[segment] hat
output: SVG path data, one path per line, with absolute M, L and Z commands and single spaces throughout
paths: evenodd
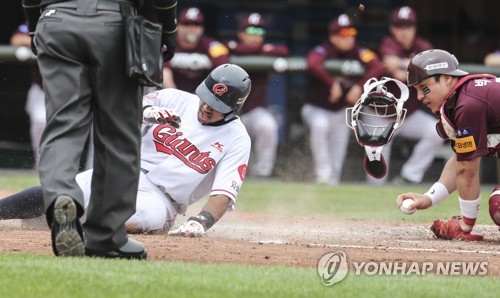
M 195 7 L 191 7 L 182 10 L 179 15 L 178 20 L 179 23 L 191 23 L 203 25 L 204 23 L 204 17 L 203 13 L 197 8 Z
M 407 6 L 403 6 L 403 7 L 398 8 L 393 11 L 391 17 L 391 25 L 396 26 L 412 26 L 416 25 L 417 21 L 417 17 L 415 12 L 411 7 Z
M 355 36 L 357 33 L 352 20 L 349 16 L 345 14 L 341 14 L 341 15 L 331 21 L 328 25 L 328 29 L 329 33 L 334 34 L 339 34 L 343 36 Z
M 248 27 L 254 27 L 263 28 L 265 27 L 265 23 L 263 18 L 261 14 L 257 13 L 254 12 L 247 15 L 241 20 L 240 25 L 240 29 L 244 29 Z

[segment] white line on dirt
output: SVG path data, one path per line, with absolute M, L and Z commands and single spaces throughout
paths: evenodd
M 443 250 L 428 248 L 420 248 L 398 247 L 392 247 L 374 246 L 352 245 L 346 245 L 324 244 L 310 243 L 303 245 L 318 247 L 327 247 L 344 248 L 367 249 L 385 250 L 404 251 L 411 251 L 434 252 L 462 253 L 475 253 L 479 254 L 500 255 L 500 252 L 496 251 L 472 250 L 465 250 L 447 249 Z M 286 244 L 286 242 L 282 240 L 261 240 L 259 241 L 251 241 L 252 243 L 267 244 Z
M 309 244 L 307 245 L 316 246 L 336 247 L 343 248 L 348 248 L 371 249 L 386 250 L 390 250 L 413 251 L 433 252 L 437 252 L 462 253 L 477 253 L 481 254 L 500 255 L 500 252 L 494 251 L 472 250 L 465 250 L 447 249 L 443 250 L 427 248 L 419 248 L 397 247 L 379 247 L 371 246 L 349 245 L 333 245 L 325 244 L 327 245 L 313 244 Z

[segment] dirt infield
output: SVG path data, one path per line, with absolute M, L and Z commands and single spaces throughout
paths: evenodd
M 354 261 L 379 262 L 395 261 L 400 262 L 488 262 L 488 276 L 500 276 L 500 232 L 494 225 L 479 225 L 474 230 L 484 235 L 486 240 L 481 242 L 448 241 L 433 239 L 428 224 L 374 222 L 357 220 L 339 220 L 324 218 L 298 217 L 280 217 L 263 214 L 255 214 L 234 212 L 226 214 L 203 238 L 188 238 L 170 237 L 164 234 L 133 236 L 146 245 L 150 260 L 180 260 L 190 262 L 215 263 L 235 263 L 265 265 L 279 265 L 305 267 L 316 267 L 321 256 L 330 252 L 343 251 L 347 254 L 349 265 Z M 16 220 L 0 221 L 0 252 L 26 252 L 52 255 L 49 231 L 43 217 L 33 220 Z M 184 222 L 187 218 L 180 216 L 177 223 Z

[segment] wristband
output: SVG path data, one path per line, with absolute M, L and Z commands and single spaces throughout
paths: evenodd
M 424 195 L 428 196 L 431 200 L 432 202 L 432 206 L 436 205 L 437 204 L 445 199 L 449 196 L 449 193 L 445 185 L 440 182 L 435 182 L 431 187 Z
M 206 231 L 212 227 L 215 223 L 216 222 L 214 216 L 208 211 L 202 211 L 195 217 L 191 217 L 187 219 L 189 220 L 193 220 L 198 222 L 201 223 L 205 230 Z

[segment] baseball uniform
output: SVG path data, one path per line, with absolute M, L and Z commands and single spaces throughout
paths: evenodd
M 144 125 L 141 152 L 141 172 L 137 197 L 136 212 L 127 222 L 128 228 L 133 227 L 134 231 L 168 230 L 172 227 L 176 215 L 186 212 L 187 207 L 207 195 L 225 195 L 232 200 L 227 209 L 232 210 L 246 174 L 251 145 L 250 138 L 244 126 L 238 118 L 219 126 L 201 125 L 197 118 L 197 113 L 199 106 L 199 98 L 195 95 L 176 89 L 163 89 L 144 96 L 144 105 L 168 108 L 183 121 L 179 129 L 167 124 Z M 77 180 L 84 193 L 85 203 L 90 195 L 90 185 L 91 173 L 89 171 L 78 175 Z

